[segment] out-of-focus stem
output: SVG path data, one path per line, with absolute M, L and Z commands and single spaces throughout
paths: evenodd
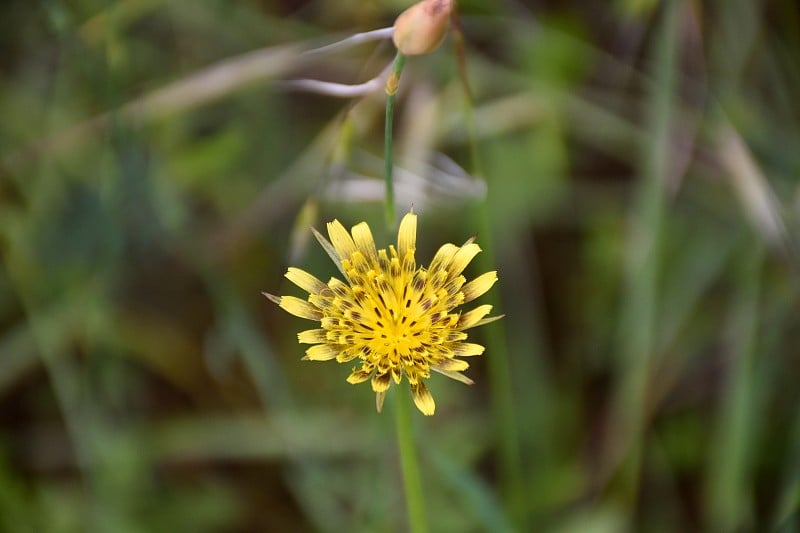
M 647 407 L 650 402 L 652 367 L 655 355 L 659 305 L 658 276 L 661 267 L 667 193 L 666 189 L 670 170 L 670 132 L 672 128 L 680 14 L 681 4 L 674 0 L 665 2 L 663 17 L 654 44 L 653 76 L 655 83 L 649 96 L 649 124 L 652 135 L 644 151 L 641 166 L 642 179 L 634 213 L 635 232 L 630 240 L 631 251 L 630 280 L 625 297 L 623 325 L 620 331 L 621 357 L 619 363 L 622 380 L 615 399 L 615 429 L 611 432 L 621 439 L 609 445 L 609 464 L 620 463 L 619 487 L 629 509 L 633 512 L 639 492 L 643 455 L 643 436 L 648 416 Z
M 500 434 L 499 459 L 507 511 L 519 528 L 524 527 L 524 492 L 516 415 L 512 391 L 511 369 L 509 363 L 509 355 L 502 323 L 496 323 L 486 330 L 487 349 L 493 356 L 488 359 L 488 368 L 491 385 L 492 407 Z M 475 123 L 473 93 L 470 85 L 467 71 L 463 32 L 455 10 L 451 17 L 459 74 L 466 102 L 465 115 L 473 174 L 485 180 L 477 143 L 477 131 Z M 487 204 L 483 201 L 478 209 L 479 232 L 482 236 L 483 253 L 477 260 L 484 271 L 496 268 L 490 218 Z M 490 304 L 501 308 L 498 294 L 494 293 L 488 296 Z

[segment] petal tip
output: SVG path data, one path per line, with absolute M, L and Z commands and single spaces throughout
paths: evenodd
M 378 413 L 381 413 L 382 411 L 383 406 L 385 398 L 385 392 L 379 392 L 377 393 L 376 394 L 376 409 Z
M 419 381 L 416 385 L 412 385 L 411 388 L 413 400 L 418 410 L 425 416 L 432 416 L 435 411 L 435 403 L 433 398 L 425 384 Z
M 264 296 L 269 300 L 278 305 L 280 305 L 281 301 L 281 297 L 280 296 L 276 296 L 264 291 L 260 293 Z

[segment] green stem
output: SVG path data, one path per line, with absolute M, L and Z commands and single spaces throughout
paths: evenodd
M 485 179 L 477 145 L 477 130 L 474 115 L 474 96 L 469 81 L 468 71 L 467 70 L 464 34 L 457 12 L 453 10 L 451 18 L 459 76 L 464 92 L 466 103 L 465 109 L 468 138 L 473 173 L 483 179 Z
M 428 531 L 424 505 L 423 492 L 418 459 L 415 444 L 410 409 L 412 401 L 409 392 L 408 386 L 402 384 L 397 387 L 399 393 L 395 400 L 397 437 L 400 454 L 408 516 L 409 530 L 415 533 L 424 533 Z
M 623 377 L 615 399 L 612 435 L 616 435 L 616 440 L 608 446 L 610 455 L 605 461 L 612 466 L 619 464 L 617 487 L 631 510 L 637 508 L 641 487 L 648 413 L 646 407 L 651 404 L 653 369 L 656 364 L 660 303 L 659 276 L 663 269 L 664 240 L 670 160 L 670 133 L 673 129 L 678 42 L 681 4 L 675 0 L 664 2 L 664 15 L 654 41 L 653 78 L 655 82 L 648 101 L 650 141 L 640 162 L 640 172 L 642 179 L 635 206 L 636 230 L 629 242 L 631 262 L 630 269 L 631 275 L 625 296 L 621 328 L 619 370 Z
M 502 483 L 505 492 L 506 510 L 519 528 L 524 529 L 525 521 L 524 511 L 525 501 L 522 467 L 516 412 L 512 390 L 511 370 L 509 360 L 509 353 L 502 321 L 486 329 L 487 350 L 494 356 L 488 359 L 488 369 L 491 386 L 491 403 L 494 416 L 499 432 L 499 459 Z M 465 116 L 472 167 L 472 174 L 486 182 L 487 176 L 484 171 L 478 147 L 478 139 L 474 111 L 474 99 L 470 84 L 467 70 L 463 31 L 456 13 L 453 12 L 452 23 L 459 74 L 465 98 Z M 483 236 L 481 241 L 484 253 L 479 256 L 478 261 L 482 271 L 495 269 L 496 261 L 493 244 L 491 219 L 488 202 L 482 202 L 478 209 L 479 234 Z M 498 292 L 493 292 L 486 297 L 487 301 L 496 308 L 502 308 Z
M 487 352 L 493 355 L 487 359 L 487 369 L 490 382 L 491 408 L 498 433 L 500 474 L 503 487 L 506 510 L 518 528 L 525 530 L 525 497 L 522 464 L 515 403 L 512 391 L 513 389 L 509 350 L 506 338 L 504 321 L 499 321 L 485 330 Z M 489 206 L 484 201 L 478 208 L 479 235 L 486 235 L 480 242 L 484 252 L 476 259 L 481 271 L 486 271 L 496 268 L 496 263 Z M 485 296 L 485 301 L 495 308 L 503 308 L 499 293 L 494 292 Z
M 387 225 L 390 231 L 394 229 L 396 214 L 393 175 L 393 119 L 395 100 L 397 90 L 400 78 L 405 62 L 406 56 L 398 52 L 394 60 L 392 71 L 387 79 L 386 90 L 387 97 L 386 106 L 385 131 L 385 144 L 384 148 L 385 168 L 384 172 L 385 184 L 385 205 Z

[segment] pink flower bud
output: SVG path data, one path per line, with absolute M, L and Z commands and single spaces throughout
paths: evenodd
M 453 0 L 422 0 L 407 9 L 397 17 L 394 26 L 393 41 L 398 50 L 405 55 L 421 55 L 429 53 L 436 49 L 441 43 L 447 31 L 451 12 L 454 4 Z

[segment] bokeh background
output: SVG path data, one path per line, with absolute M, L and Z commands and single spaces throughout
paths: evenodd
M 432 55 L 408 60 L 398 97 L 395 144 L 400 212 L 412 205 L 419 215 L 418 260 L 424 264 L 441 244 L 476 236 L 485 251 L 467 273 L 498 269 L 501 282 L 478 303 L 493 303 L 506 319 L 470 333 L 488 352 L 471 361 L 472 388 L 436 375 L 429 381 L 438 405 L 433 419 L 413 413 L 431 531 L 795 531 L 800 505 L 800 323 L 797 228 L 800 206 L 800 10 L 795 0 L 643 0 L 581 1 L 463 0 L 459 2 L 474 107 L 465 97 L 452 36 Z M 305 90 L 289 79 L 359 84 L 377 76 L 394 57 L 391 43 L 369 43 L 325 53 L 303 53 L 356 33 L 387 27 L 410 2 L 398 0 L 9 0 L 0 7 L 0 530 L 13 532 L 262 531 L 406 531 L 407 524 L 390 394 L 384 414 L 376 414 L 369 385 L 348 386 L 349 365 L 304 362 L 294 333 L 309 326 L 265 300 L 259 292 L 300 295 L 281 275 L 293 264 L 327 279 L 336 270 L 309 233 L 331 219 L 382 227 L 383 93 L 346 99 Z

